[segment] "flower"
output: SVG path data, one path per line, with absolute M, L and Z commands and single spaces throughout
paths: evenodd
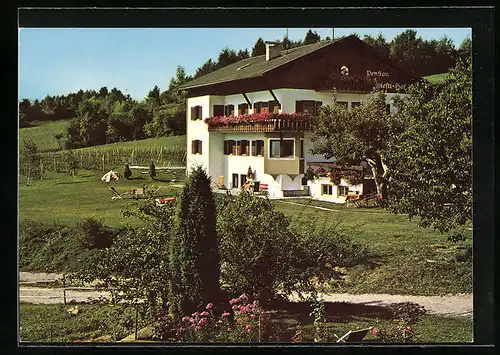
M 202 326 L 206 324 L 208 322 L 207 318 L 203 318 L 198 322 L 198 326 Z
M 372 332 L 374 336 L 377 336 L 378 335 L 378 331 L 375 327 Z
M 410 333 L 412 330 L 413 329 L 409 326 L 408 325 L 407 329 Z
M 197 326 L 196 325 L 195 330 L 200 330 L 203 328 L 201 326 Z
M 212 303 L 208 303 L 206 307 L 206 309 L 210 310 L 211 309 L 213 308 L 213 304 Z
M 204 311 L 199 315 L 203 317 L 205 316 L 208 316 L 210 314 L 208 312 Z
M 229 317 L 230 315 L 230 313 L 226 312 L 225 312 L 221 315 L 224 317 Z
M 191 318 L 186 316 L 182 318 L 183 319 L 181 320 L 186 322 L 190 320 L 190 319 Z
M 251 326 L 247 326 L 246 330 L 247 328 L 247 332 L 251 332 L 252 331 L 252 327 Z
M 251 314 L 250 316 L 251 318 L 255 318 L 255 314 Z

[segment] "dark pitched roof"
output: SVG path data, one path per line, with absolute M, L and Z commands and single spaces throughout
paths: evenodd
M 286 50 L 282 50 L 280 56 L 267 61 L 265 54 L 259 56 L 247 58 L 205 75 L 195 79 L 178 87 L 177 90 L 183 90 L 237 80 L 260 76 L 272 70 L 303 56 L 342 40 L 344 38 L 340 38 L 334 41 L 323 41 L 316 43 Z
M 399 71 L 406 72 L 411 78 L 413 75 L 392 60 L 388 58 L 381 57 L 370 45 L 353 35 L 342 37 L 332 41 L 323 41 L 286 50 L 282 50 L 279 56 L 268 61 L 265 54 L 259 56 L 247 58 L 205 75 L 179 86 L 176 90 L 184 90 L 243 79 L 261 76 L 270 71 L 299 58 L 310 54 L 318 50 L 348 39 L 353 39 L 359 41 L 364 47 L 370 51 L 372 55 L 378 58 Z

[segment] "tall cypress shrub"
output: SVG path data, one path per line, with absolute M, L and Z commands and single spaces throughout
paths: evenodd
M 219 284 L 220 272 L 219 254 L 216 227 L 216 215 L 214 199 L 210 186 L 210 178 L 202 168 L 198 167 L 192 170 L 179 200 L 177 220 L 177 230 L 170 243 L 170 278 L 169 297 L 172 315 L 176 318 L 204 309 L 208 303 L 213 303 L 215 312 L 219 313 L 225 310 L 227 305 L 223 300 Z

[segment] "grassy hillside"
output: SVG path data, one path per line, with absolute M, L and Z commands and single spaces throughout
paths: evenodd
M 441 73 L 439 74 L 435 74 L 424 77 L 427 80 L 432 83 L 440 82 L 444 80 L 448 75 L 448 73 Z
M 79 149 L 76 151 L 96 151 L 125 150 L 129 150 L 135 148 L 170 148 L 174 146 L 178 146 L 186 149 L 186 135 L 183 136 L 175 136 L 152 138 L 145 139 L 141 140 L 122 142 L 109 144 L 105 145 L 88 147 Z
M 60 120 L 62 121 L 47 122 L 41 123 L 35 127 L 23 128 L 19 129 L 19 146 L 22 153 L 24 144 L 24 140 L 28 139 L 32 139 L 36 143 L 38 148 L 40 152 L 55 151 L 60 149 L 59 145 L 54 135 L 65 133 L 69 124 L 70 120 Z

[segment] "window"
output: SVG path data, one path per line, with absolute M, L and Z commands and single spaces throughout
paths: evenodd
M 240 177 L 240 186 L 243 186 L 246 182 L 247 178 L 246 174 L 241 174 Z
M 236 141 L 232 140 L 229 140 L 228 143 L 228 154 L 232 155 L 236 155 Z
M 193 106 L 195 107 L 191 107 L 191 119 L 194 120 L 201 120 L 202 118 L 202 106 Z
M 246 103 L 244 104 L 239 104 L 238 107 L 238 115 L 244 115 L 248 114 L 248 104 Z
M 234 142 L 235 141 L 227 140 L 225 141 L 224 142 L 224 155 L 228 155 L 232 153 L 232 142 Z
M 346 196 L 348 194 L 349 188 L 346 186 L 338 186 L 339 196 Z
M 351 108 L 358 107 L 362 104 L 359 102 L 351 102 Z
M 273 113 L 279 113 L 279 109 L 281 109 L 281 104 L 275 100 L 268 102 L 268 112 Z
M 232 188 L 237 188 L 239 187 L 238 183 L 239 179 L 238 181 L 239 178 L 238 174 L 232 174 Z
M 252 141 L 251 148 L 251 155 L 254 156 L 263 156 L 264 154 L 264 141 L 262 140 L 255 140 L 257 141 Z
M 270 140 L 270 158 L 293 158 L 294 156 L 294 140 Z
M 213 105 L 213 116 L 215 117 L 220 116 L 224 116 L 224 105 Z
M 325 195 L 333 195 L 333 186 L 330 184 L 322 184 L 322 194 Z
M 232 152 L 233 155 L 240 155 L 240 141 L 234 141 L 234 144 Z
M 200 140 L 193 140 L 192 143 L 192 154 L 202 154 L 202 141 Z
M 227 105 L 224 107 L 225 113 L 224 111 L 225 116 L 229 117 L 230 116 L 234 116 L 234 105 Z
M 254 103 L 254 113 L 268 113 L 269 111 L 269 102 L 261 102 L 263 101 Z
M 240 143 L 240 154 L 243 155 L 250 155 L 249 146 L 249 141 L 247 140 L 242 140 Z
M 300 158 L 303 159 L 304 157 L 304 139 L 300 139 Z
M 341 105 L 346 109 L 348 108 L 348 102 L 346 101 L 337 101 L 337 103 Z
M 308 113 L 312 115 L 317 115 L 318 111 L 322 104 L 322 102 L 320 101 L 305 100 L 301 101 L 296 101 L 296 112 Z

